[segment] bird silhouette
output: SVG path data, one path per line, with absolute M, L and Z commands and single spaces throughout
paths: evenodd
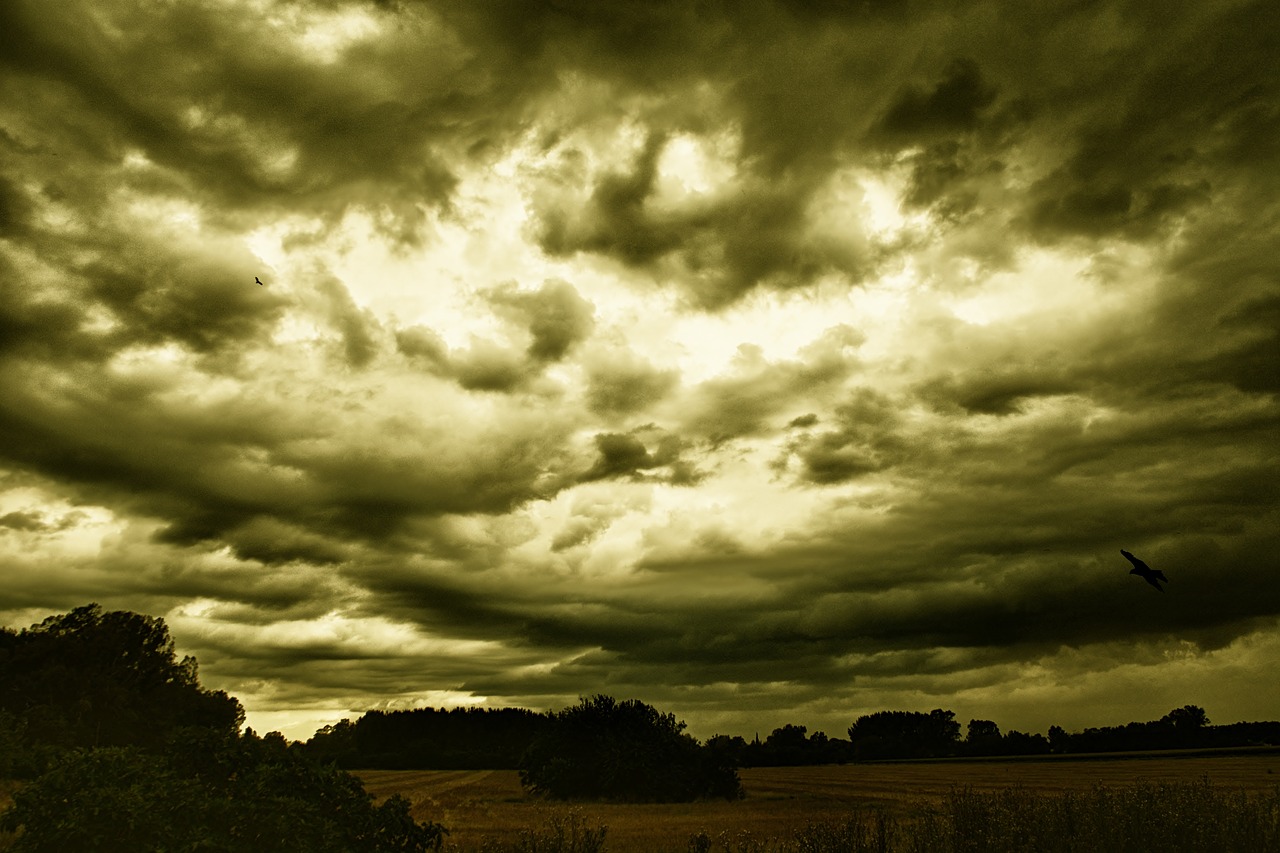
M 259 277 L 255 276 L 255 282 L 260 285 L 264 284 L 260 281 Z
M 1129 573 L 1138 575 L 1161 592 L 1165 591 L 1160 585 L 1160 580 L 1168 584 L 1168 579 L 1161 570 L 1153 570 L 1144 562 L 1122 548 L 1120 552 L 1134 567 Z

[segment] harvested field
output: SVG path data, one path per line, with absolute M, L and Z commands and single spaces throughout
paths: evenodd
M 571 804 L 551 803 L 525 797 L 515 771 L 358 771 L 370 792 L 381 798 L 399 792 L 413 802 L 415 818 L 441 822 L 450 829 L 449 848 L 465 851 L 476 850 L 487 840 L 514 842 L 520 831 L 544 826 L 550 816 L 575 809 L 589 826 L 606 824 L 608 849 L 616 852 L 686 850 L 690 836 L 704 830 L 712 839 L 751 836 L 758 839 L 785 836 L 811 822 L 838 820 L 855 807 L 878 808 L 909 817 L 923 802 L 936 801 L 957 786 L 987 791 L 1019 787 L 1036 794 L 1088 789 L 1096 785 L 1123 786 L 1137 782 L 1176 783 L 1207 779 L 1216 787 L 1265 792 L 1280 784 L 1280 751 L 1255 754 L 1182 757 L 1129 757 L 1091 760 L 990 761 L 898 763 L 808 767 L 754 768 L 740 771 L 746 796 L 742 801 L 651 805 L 584 803 Z

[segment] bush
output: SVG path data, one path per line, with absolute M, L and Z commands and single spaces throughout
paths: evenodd
M 575 798 L 651 802 L 689 801 L 701 798 L 737 798 L 742 795 L 737 771 L 722 758 L 683 733 L 684 723 L 638 700 L 617 701 L 611 697 L 596 695 L 558 713 L 527 749 L 520 772 L 521 782 L 529 791 L 561 799 Z
M 261 739 L 249 732 L 243 737 L 220 738 L 197 732 L 161 755 L 132 747 L 113 747 L 69 753 L 49 771 L 15 793 L 13 806 L 0 820 L 0 828 L 19 833 L 11 848 L 14 853 L 182 851 L 280 853 L 417 853 L 440 848 L 445 830 L 437 824 L 417 824 L 409 815 L 409 802 L 396 796 L 375 807 L 359 781 L 345 772 L 304 759 L 277 734 Z

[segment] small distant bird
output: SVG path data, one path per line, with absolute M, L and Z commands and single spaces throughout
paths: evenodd
M 1122 549 L 1120 553 L 1135 567 L 1129 573 L 1138 575 L 1158 590 L 1164 592 L 1159 581 L 1169 582 L 1161 570 L 1153 570 L 1147 564 L 1130 553 Z
M 260 281 L 259 277 L 255 276 L 255 281 L 259 286 L 263 285 L 264 284 Z

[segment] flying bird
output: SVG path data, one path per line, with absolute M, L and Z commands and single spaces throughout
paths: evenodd
M 1144 562 L 1122 548 L 1120 552 L 1134 567 L 1129 573 L 1138 575 L 1158 590 L 1163 592 L 1160 581 L 1168 583 L 1168 579 L 1161 570 L 1153 570 Z
M 260 281 L 259 277 L 255 276 L 255 282 L 261 286 L 264 284 Z

